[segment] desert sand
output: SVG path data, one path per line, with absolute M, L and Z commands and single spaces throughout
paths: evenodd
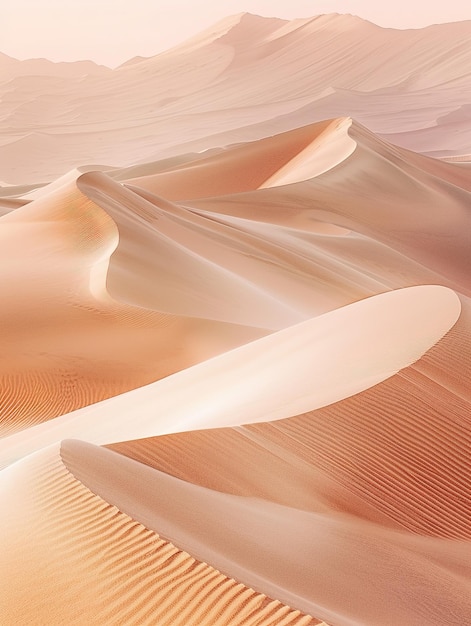
M 234 626 L 464 626 L 471 622 L 471 196 L 470 21 L 402 31 L 382 28 L 353 16 L 332 14 L 290 21 L 239 13 L 152 59 L 135 58 L 113 70 L 89 61 L 56 64 L 44 59 L 21 61 L 0 54 L 0 286 L 2 297 L 0 313 L 0 623 L 4 626 L 23 624 Z

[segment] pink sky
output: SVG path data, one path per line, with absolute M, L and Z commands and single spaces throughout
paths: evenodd
M 240 0 L 127 0 L 2 0 L 0 8 L 0 51 L 18 58 L 45 57 L 55 61 L 64 60 L 92 59 L 97 62 L 115 66 L 136 55 L 150 56 L 177 44 L 222 18 L 243 11 L 289 19 L 333 12 L 356 14 L 382 26 L 400 28 L 416 28 L 435 23 L 471 19 L 471 2 L 467 0 L 397 0 L 390 2 L 383 0 Z

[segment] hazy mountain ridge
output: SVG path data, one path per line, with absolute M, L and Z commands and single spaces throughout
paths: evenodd
M 444 24 L 417 30 L 401 31 L 381 28 L 351 15 L 326 15 L 290 21 L 244 14 L 229 17 L 177 47 L 147 59 L 133 59 L 113 71 L 88 61 L 56 64 L 42 59 L 21 61 L 1 56 L 2 76 L 0 113 L 2 141 L 0 156 L 4 165 L 0 178 L 11 183 L 46 181 L 77 165 L 96 163 L 118 166 L 132 165 L 136 161 L 154 160 L 176 155 L 183 143 L 190 152 L 215 147 L 206 142 L 209 119 L 218 120 L 213 138 L 221 147 L 236 140 L 238 128 L 243 140 L 260 138 L 260 130 L 252 133 L 251 126 L 265 124 L 270 135 L 270 120 L 277 120 L 276 125 L 281 131 L 335 116 L 351 116 L 378 133 L 392 134 L 392 141 L 428 153 L 458 156 L 471 153 L 471 132 L 469 122 L 469 76 L 471 72 L 471 39 L 463 36 L 471 27 L 471 22 Z M 40 166 L 25 167 L 22 144 L 33 132 L 35 154 L 49 156 Z M 450 129 L 446 141 L 440 131 L 441 124 Z M 75 152 L 75 138 L 81 135 L 80 148 Z

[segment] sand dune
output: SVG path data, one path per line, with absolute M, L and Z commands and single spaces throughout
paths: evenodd
M 304 224 L 310 219 L 327 221 L 381 242 L 440 275 L 440 282 L 469 295 L 470 247 L 470 227 L 468 177 L 460 168 L 449 170 L 449 164 L 440 164 L 424 158 L 409 158 L 409 153 L 398 150 L 390 144 L 381 141 L 361 125 L 355 123 L 349 131 L 357 146 L 351 156 L 329 171 L 308 180 L 276 189 L 260 189 L 255 192 L 192 201 L 197 208 L 247 218 L 251 216 L 254 203 L 269 207 L 270 215 L 281 215 L 285 223 L 295 224 L 301 214 Z M 448 245 L 453 238 L 453 246 Z
M 92 490 L 150 528 L 159 528 L 160 533 L 201 558 L 256 588 L 262 588 L 284 601 L 327 620 L 373 625 L 391 623 L 391 596 L 402 600 L 394 605 L 394 619 L 418 626 L 441 618 L 444 623 L 465 622 L 471 614 L 471 605 L 468 598 L 471 548 L 470 543 L 425 538 L 382 528 L 346 516 L 310 513 L 251 498 L 245 499 L 190 485 L 115 454 L 77 442 L 62 443 L 61 451 L 66 467 Z M 370 569 L 378 570 L 386 557 L 391 569 L 383 568 L 381 580 L 377 580 L 373 601 L 366 602 L 363 591 L 371 581 Z M 334 567 L 345 571 L 347 564 L 362 559 L 361 567 L 339 579 L 326 577 L 326 570 Z M 135 497 L 136 484 L 140 487 L 140 498 Z M 114 479 L 107 481 L 108 472 L 112 473 Z M 418 592 L 422 602 L 416 603 Z
M 400 31 L 381 28 L 351 16 L 331 15 L 289 22 L 242 14 L 224 21 L 189 42 L 163 54 L 110 71 L 90 65 L 47 64 L 45 60 L 20 62 L 10 59 L 3 63 L 12 77 L 3 84 L 0 114 L 5 144 L 0 147 L 0 155 L 5 164 L 3 178 L 12 183 L 47 182 L 79 164 L 96 163 L 123 166 L 264 137 L 334 117 L 351 116 L 378 133 L 386 133 L 390 140 L 410 149 L 446 156 L 469 154 L 470 143 L 467 86 L 471 69 L 470 22 L 446 24 L 419 30 Z M 400 64 L 390 50 L 403 50 Z
M 59 187 L 48 194 L 2 217 L 0 230 L 2 263 L 1 287 L 5 297 L 1 313 L 3 338 L 1 376 L 1 431 L 2 435 L 51 418 L 79 407 L 145 384 L 264 334 L 253 328 L 151 311 L 118 303 L 109 297 L 106 288 L 106 275 L 110 256 L 117 243 L 117 229 L 110 217 L 80 193 L 74 182 Z M 175 342 L 181 346 L 175 350 Z
M 102 444 L 172 432 L 280 419 L 329 404 L 358 393 L 380 382 L 417 359 L 430 348 L 454 325 L 460 314 L 460 301 L 452 291 L 439 286 L 423 286 L 381 294 L 291 327 L 166 378 L 157 383 L 60 417 L 5 439 L 1 464 L 11 462 L 42 447 L 73 436 L 95 443 Z M 433 318 L 426 315 L 430 308 L 438 310 Z M 185 388 L 185 398 L 177 392 Z
M 77 187 L 90 199 L 106 210 L 115 220 L 119 231 L 120 241 L 107 282 L 110 293 L 126 301 L 150 308 L 181 314 L 233 322 L 261 327 L 280 328 L 300 320 L 301 316 L 291 305 L 271 294 L 266 287 L 250 280 L 218 262 L 221 257 L 219 239 L 224 238 L 223 227 L 208 225 L 207 221 L 161 198 L 157 198 L 153 203 L 97 173 L 80 176 Z M 194 241 L 198 242 L 198 235 L 205 248 L 194 246 Z M 210 254 L 215 249 L 215 257 Z M 240 253 L 237 260 L 240 264 Z
M 150 176 L 131 179 L 126 182 L 157 193 L 169 199 L 182 200 L 250 191 L 258 188 L 278 186 L 311 178 L 333 167 L 342 161 L 354 150 L 355 144 L 346 133 L 350 120 L 336 120 L 316 124 L 228 150 L 223 153 L 198 160 L 193 166 L 191 162 L 182 167 Z
M 464 626 L 471 622 L 471 463 L 471 207 L 469 78 L 471 71 L 470 21 L 415 30 L 384 29 L 353 16 L 333 14 L 289 21 L 241 13 L 227 18 L 184 43 L 152 58 L 134 58 L 114 70 L 88 62 L 54 64 L 44 59 L 21 61 L 0 54 L 0 468 L 0 625 L 36 624 L 198 626 Z
M 0 496 L 10 503 L 8 508 L 2 507 L 0 514 L 2 565 L 9 575 L 0 577 L 0 618 L 3 624 L 40 623 L 94 624 L 98 625 L 123 623 L 138 626 L 146 624 L 209 626 L 215 623 L 223 625 L 292 626 L 314 626 L 320 622 L 250 589 L 195 559 L 92 493 L 71 475 L 64 465 L 57 449 L 50 448 L 3 472 L 0 479 Z M 35 528 L 34 538 L 29 530 Z M 24 602 L 27 589 L 28 602 Z
M 342 511 L 370 521 L 427 535 L 464 539 L 470 536 L 468 486 L 470 469 L 466 459 L 471 437 L 469 418 L 471 395 L 469 387 L 462 384 L 463 378 L 470 370 L 471 303 L 464 298 L 462 312 L 457 323 L 438 344 L 412 365 L 385 381 L 361 393 L 308 413 L 272 424 L 247 425 L 237 429 L 218 429 L 176 434 L 113 444 L 111 449 L 187 481 L 224 492 L 247 497 L 252 495 L 287 506 L 313 511 Z

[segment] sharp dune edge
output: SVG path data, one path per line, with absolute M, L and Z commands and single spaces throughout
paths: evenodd
M 239 13 L 176 47 L 149 59 L 135 58 L 114 70 L 88 62 L 54 64 L 44 59 L 21 61 L 0 54 L 0 293 L 0 468 L 0 624 L 211 626 L 464 626 L 471 623 L 471 211 L 469 76 L 471 72 L 470 21 L 407 31 L 383 29 L 353 16 L 334 14 L 290 21 Z
M 8 462 L 53 442 L 73 435 L 100 444 L 111 443 L 136 436 L 145 437 L 174 431 L 222 426 L 234 426 L 245 423 L 279 419 L 330 404 L 375 385 L 417 359 L 449 330 L 459 317 L 461 305 L 455 293 L 443 287 L 423 286 L 378 295 L 284 330 L 164 379 L 159 382 L 63 416 L 8 437 L 5 441 L 5 454 Z M 427 320 L 427 313 L 430 309 L 437 310 L 439 314 Z M 180 389 L 185 389 L 185 398 L 178 393 Z

